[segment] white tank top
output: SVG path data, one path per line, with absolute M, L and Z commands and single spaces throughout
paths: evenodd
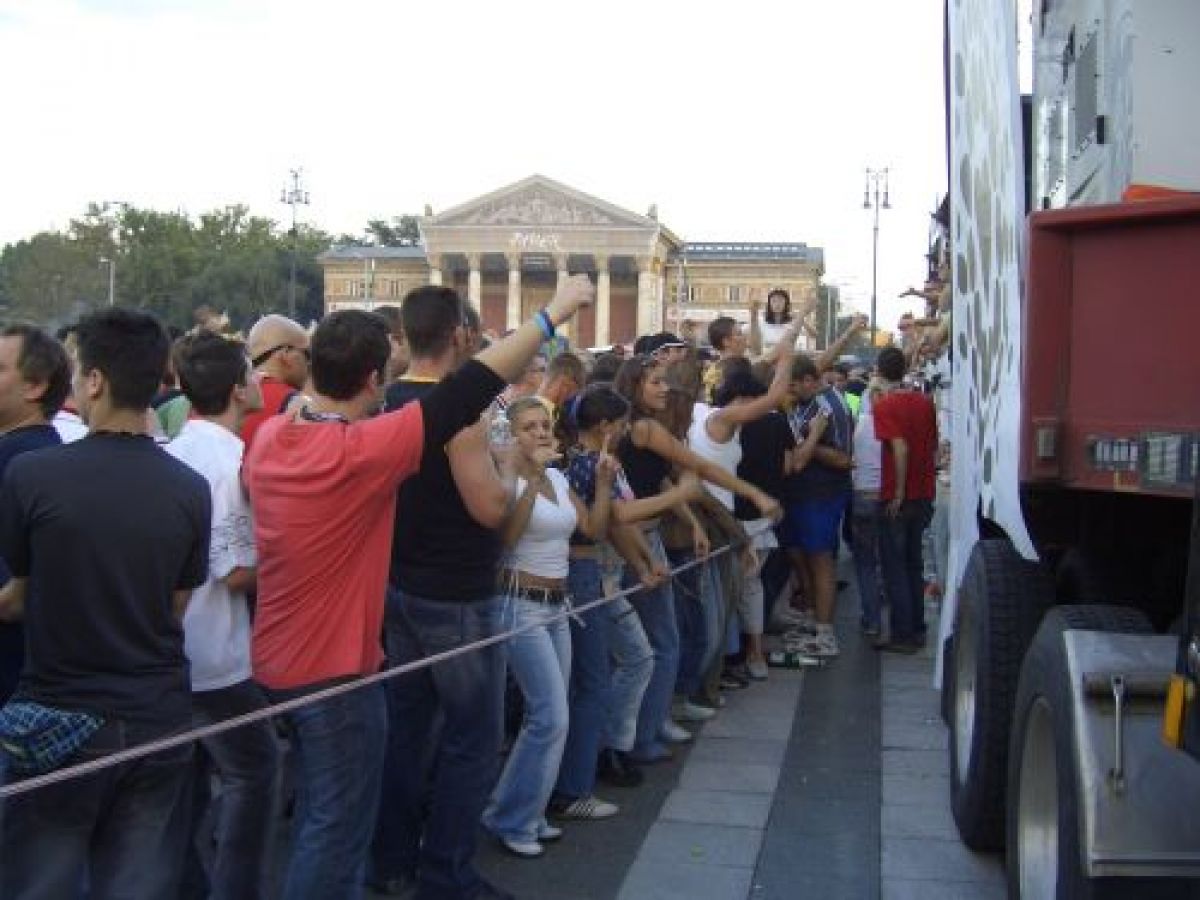
M 557 500 L 553 503 L 539 492 L 524 532 L 508 554 L 508 568 L 545 578 L 567 578 L 569 566 L 569 540 L 577 524 L 577 516 L 569 495 L 569 485 L 563 473 L 556 469 L 548 468 L 546 474 Z M 517 496 L 526 489 L 527 481 L 517 478 Z
M 853 438 L 854 443 L 853 452 L 854 467 L 852 471 L 853 488 L 857 491 L 877 491 L 881 490 L 882 450 L 880 442 L 876 437 L 870 391 L 865 391 L 862 396 L 862 400 Z
M 693 451 L 731 474 L 735 474 L 742 457 L 742 447 L 739 439 L 740 428 L 736 429 L 728 442 L 718 444 L 709 434 L 707 428 L 708 419 L 721 410 L 698 402 L 694 410 L 693 420 L 688 433 L 688 443 Z M 709 482 L 705 482 L 706 488 L 730 511 L 734 511 L 734 497 L 733 492 Z

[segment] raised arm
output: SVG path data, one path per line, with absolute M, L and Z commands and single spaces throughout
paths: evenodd
M 779 407 L 786 399 L 789 387 L 791 365 L 799 329 L 799 319 L 794 321 L 784 333 L 777 347 L 774 376 L 766 394 L 744 403 L 723 407 L 709 417 L 706 427 L 710 436 L 719 443 L 724 443 L 732 439 L 733 433 L 738 426 L 761 418 Z
M 867 317 L 860 314 L 853 317 L 847 329 L 817 358 L 816 365 L 818 371 L 823 373 L 832 367 L 853 337 L 869 325 Z
M 750 331 L 748 342 L 748 349 L 752 357 L 759 357 L 762 353 L 762 334 L 760 321 L 761 307 L 760 301 L 751 294 L 749 301 Z

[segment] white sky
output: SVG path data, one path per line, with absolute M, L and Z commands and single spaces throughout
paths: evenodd
M 890 327 L 911 302 L 894 298 L 924 276 L 930 213 L 945 187 L 942 67 L 942 0 L 800 0 L 551 2 L 196 0 L 0 0 L 0 84 L 4 84 L 4 136 L 0 143 L 0 244 L 64 224 L 90 201 L 123 200 L 142 206 L 198 212 L 237 201 L 282 222 L 289 212 L 278 200 L 290 167 L 301 166 L 313 200 L 304 217 L 328 231 L 358 233 L 369 218 L 447 208 L 537 172 L 640 213 L 657 202 L 661 220 L 685 240 L 798 240 L 826 248 L 827 280 L 841 284 L 852 305 L 868 308 L 871 282 L 871 220 L 863 207 L 864 167 L 891 167 L 891 209 L 881 214 L 879 289 L 881 327 Z

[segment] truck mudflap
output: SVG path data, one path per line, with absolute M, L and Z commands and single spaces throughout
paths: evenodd
M 1080 847 L 1088 876 L 1200 876 L 1200 767 L 1188 754 L 1168 746 L 1162 739 L 1163 688 L 1173 673 L 1178 639 L 1169 635 L 1118 634 L 1079 630 L 1063 634 L 1070 680 L 1075 739 L 1075 771 L 1080 802 Z

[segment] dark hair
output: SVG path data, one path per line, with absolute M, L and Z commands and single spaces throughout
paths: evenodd
M 895 347 L 886 347 L 880 351 L 876 361 L 877 368 L 881 376 L 885 379 L 892 382 L 898 382 L 902 380 L 907 368 L 903 351 Z
M 637 337 L 633 345 L 633 354 L 640 355 L 648 354 L 649 350 L 649 346 L 652 339 L 652 335 L 642 335 Z
M 212 416 L 221 415 L 228 407 L 234 386 L 245 386 L 248 372 L 248 360 L 244 345 L 209 331 L 201 331 L 176 341 L 173 351 L 174 362 L 182 391 L 191 403 L 193 409 L 201 415 Z
M 455 328 L 469 323 L 466 317 L 468 307 L 454 289 L 445 286 L 427 285 L 412 290 L 404 298 L 401 309 L 401 315 L 404 332 L 413 355 L 424 357 L 439 356 L 449 346 Z
M 764 312 L 764 319 L 766 323 L 775 325 L 788 323 L 792 321 L 792 317 L 790 309 L 790 296 L 788 291 L 782 288 L 774 288 L 767 294 L 766 308 Z M 782 313 L 777 317 L 772 309 L 770 301 L 773 296 L 782 296 L 784 299 L 784 307 Z
M 767 394 L 767 387 L 747 371 L 736 371 L 727 376 L 718 387 L 714 393 L 714 406 L 723 407 L 740 398 L 756 398 Z
M 666 429 L 677 439 L 681 441 L 686 441 L 689 429 L 692 423 L 694 412 L 695 398 L 685 390 L 675 387 L 669 387 L 667 395 L 666 407 L 660 420 Z
M 382 305 L 376 307 L 372 310 L 375 314 L 380 316 L 387 324 L 390 335 L 398 340 L 404 338 L 404 332 L 400 309 L 393 305 Z
M 110 308 L 88 314 L 81 319 L 77 327 L 78 355 L 81 372 L 99 371 L 108 383 L 112 407 L 122 410 L 146 410 L 159 389 L 169 354 L 169 342 L 166 333 L 158 319 L 144 312 L 120 308 Z
M 619 421 L 630 414 L 630 403 L 609 384 L 593 384 L 567 402 L 567 417 L 577 432 L 588 431 L 605 422 Z
M 700 364 L 695 358 L 686 357 L 669 364 L 665 373 L 669 386 L 673 389 L 677 389 L 689 394 L 695 401 L 700 395 L 703 384 L 703 377 Z
M 645 356 L 634 356 L 622 363 L 613 381 L 613 388 L 628 401 L 631 407 L 631 417 L 635 419 L 649 415 L 641 409 L 639 399 L 642 386 L 648 372 L 659 364 L 651 357 Z
M 604 353 L 597 357 L 587 380 L 589 384 L 604 382 L 612 382 L 624 361 L 623 358 L 614 353 Z
M 42 329 L 32 324 L 16 323 L 4 328 L 0 336 L 21 338 L 21 347 L 18 359 L 18 367 L 23 380 L 30 383 L 44 383 L 46 387 L 38 403 L 45 418 L 50 419 L 58 412 L 70 392 L 71 372 L 70 360 L 61 344 Z
M 54 337 L 60 342 L 65 342 L 69 336 L 77 333 L 78 326 L 77 323 L 68 323 L 59 327 L 55 332 Z
M 372 313 L 359 310 L 341 310 L 332 313 L 320 322 L 311 339 L 311 373 L 314 387 L 318 393 L 335 400 L 348 400 L 360 393 L 372 372 L 378 373 L 381 383 L 386 377 L 386 367 L 391 351 L 386 324 L 382 318 Z
M 736 320 L 727 316 L 720 316 L 708 325 L 708 331 L 709 341 L 714 350 L 722 351 L 726 342 L 732 338 L 737 326 Z
M 819 378 L 819 372 L 813 359 L 805 355 L 797 355 L 792 362 L 790 376 L 791 380 L 796 381 L 802 380 L 806 377 Z
M 556 378 L 564 377 L 569 378 L 578 386 L 582 387 L 585 381 L 585 370 L 581 359 L 575 354 L 568 352 L 562 352 L 548 360 L 545 375 L 545 379 L 547 383 L 551 382 Z

